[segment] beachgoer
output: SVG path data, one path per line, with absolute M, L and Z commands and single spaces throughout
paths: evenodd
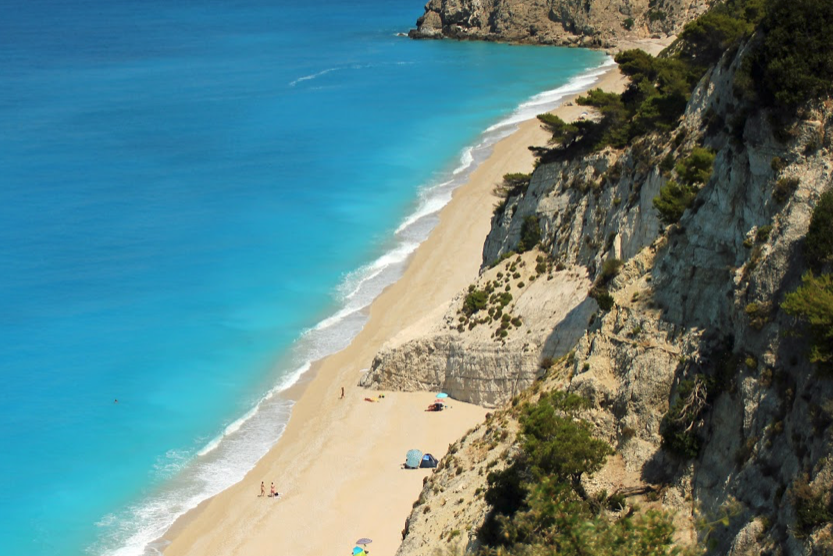
M 270 495 L 268 496 L 272 497 L 276 497 L 277 496 L 277 492 L 276 494 L 274 483 L 272 482 L 271 484 Z
M 118 403 L 118 399 L 114 399 L 114 403 Z
M 260 497 L 266 496 L 265 495 L 265 483 L 263 482 L 261 482 L 260 491 Z

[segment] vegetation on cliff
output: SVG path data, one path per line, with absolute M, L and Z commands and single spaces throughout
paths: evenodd
M 575 157 L 607 147 L 620 148 L 633 144 L 635 139 L 653 132 L 666 132 L 675 128 L 696 85 L 702 77 L 728 51 L 734 53 L 744 41 L 752 40 L 751 52 L 735 83 L 737 96 L 747 104 L 746 112 L 769 107 L 780 119 L 791 118 L 799 105 L 807 100 L 833 92 L 833 50 L 830 45 L 833 34 L 833 0 L 728 0 L 686 25 L 677 43 L 656 58 L 640 50 L 630 50 L 619 53 L 615 58 L 619 68 L 632 82 L 621 96 L 594 90 L 576 100 L 578 104 L 596 108 L 601 118 L 567 123 L 556 116 L 544 114 L 538 118 L 553 134 L 552 141 L 557 147 L 535 149 L 542 162 Z
M 629 77 L 631 82 L 627 90 L 620 95 L 594 90 L 576 100 L 579 104 L 596 108 L 601 116 L 599 120 L 583 120 L 568 124 L 556 116 L 545 114 L 538 118 L 553 134 L 553 142 L 559 145 L 556 149 L 538 149 L 543 162 L 564 157 L 570 158 L 609 147 L 624 148 L 637 138 L 653 132 L 666 132 L 675 128 L 697 83 L 710 67 L 715 64 L 726 50 L 735 48 L 753 33 L 762 13 L 761 0 L 731 0 L 719 5 L 686 26 L 677 45 L 665 52 L 675 52 L 661 57 L 654 57 L 641 50 L 634 49 L 621 52 L 615 58 L 621 72 Z
M 765 106 L 772 107 L 790 116 L 803 102 L 833 93 L 833 51 L 831 44 L 833 33 L 833 0 L 768 0 L 765 4 L 765 16 L 761 22 L 760 29 L 762 37 L 750 61 L 749 71 L 756 86 L 745 91 L 747 95 L 758 99 Z M 760 0 L 746 0 L 743 4 L 755 7 L 756 13 L 760 13 Z
M 816 276 L 811 270 L 803 276 L 801 286 L 794 292 L 788 294 L 782 306 L 787 313 L 796 316 L 807 325 L 808 333 L 811 342 L 809 359 L 827 373 L 833 372 L 833 274 L 828 270 L 833 260 L 833 190 L 828 190 L 821 198 L 814 210 L 809 229 L 804 245 L 805 258 L 812 269 L 823 274 Z
M 521 430 L 518 439 L 520 450 L 506 469 L 488 474 L 488 489 L 484 497 L 492 509 L 480 530 L 480 539 L 484 544 L 481 554 L 557 554 L 572 555 L 592 554 L 603 556 L 638 554 L 657 556 L 680 554 L 681 550 L 672 546 L 674 528 L 669 515 L 654 511 L 645 512 L 625 511 L 624 497 L 616 494 L 609 496 L 604 490 L 591 497 L 583 488 L 581 478 L 599 470 L 613 451 L 606 442 L 593 437 L 591 425 L 578 417 L 578 412 L 591 406 L 587 400 L 574 394 L 555 391 L 541 397 L 537 403 L 526 403 L 520 409 L 519 419 Z

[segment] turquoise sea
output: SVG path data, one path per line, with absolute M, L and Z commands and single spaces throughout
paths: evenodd
M 514 122 L 552 107 L 567 92 L 586 88 L 608 60 L 601 52 L 475 43 L 412 41 L 401 36 L 422 12 L 421 0 L 288 1 L 4 0 L 0 30 L 0 548 L 5 555 L 143 555 L 179 515 L 238 480 L 276 442 L 291 411 L 291 402 L 280 395 L 313 361 L 346 345 L 364 323 L 363 308 L 401 273 L 407 257 L 426 236 L 451 193 Z

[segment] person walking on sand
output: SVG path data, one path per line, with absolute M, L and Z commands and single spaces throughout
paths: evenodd
M 265 484 L 262 480 L 260 488 L 260 495 L 258 496 L 262 497 L 265 496 Z
M 276 497 L 277 496 L 277 492 L 276 494 L 274 483 L 272 482 L 271 484 L 270 495 L 268 496 L 272 497 Z

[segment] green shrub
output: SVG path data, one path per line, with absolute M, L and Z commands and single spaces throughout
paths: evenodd
M 822 195 L 813 212 L 808 232 L 805 239 L 804 248 L 804 254 L 810 267 L 816 271 L 820 270 L 822 266 L 833 261 L 833 188 Z
M 618 275 L 623 264 L 622 260 L 615 258 L 604 260 L 599 278 L 599 283 L 602 285 L 608 284 L 612 279 Z
M 474 289 L 469 292 L 464 300 L 463 311 L 466 315 L 471 315 L 487 307 L 489 296 L 486 291 Z
M 538 219 L 536 216 L 532 215 L 525 218 L 522 224 L 520 238 L 517 249 L 518 254 L 531 250 L 533 248 L 540 242 L 542 234 Z
M 696 190 L 689 186 L 679 184 L 673 180 L 669 180 L 660 190 L 660 195 L 653 198 L 653 205 L 660 214 L 660 219 L 669 224 L 678 222 L 687 208 L 691 206 L 697 193 Z
M 798 178 L 791 177 L 789 178 L 782 178 L 777 181 L 772 194 L 777 203 L 784 203 L 795 191 L 798 187 L 800 182 Z
M 801 536 L 806 536 L 816 527 L 824 524 L 833 521 L 833 514 L 825 503 L 823 494 L 810 486 L 807 476 L 805 475 L 795 481 L 790 491 L 790 497 L 796 513 L 796 523 Z
M 634 19 L 632 17 L 628 17 L 623 21 L 622 26 L 627 30 L 631 30 L 633 27 L 635 23 Z
M 698 424 L 708 396 L 708 380 L 702 375 L 697 375 L 694 379 L 681 381 L 677 394 L 677 399 L 663 418 L 660 428 L 663 448 L 681 457 L 689 459 L 697 457 L 702 446 L 702 439 L 699 434 Z
M 753 302 L 746 305 L 745 312 L 749 319 L 750 327 L 756 330 L 760 330 L 769 322 L 771 307 L 770 303 L 759 303 Z
M 771 224 L 757 228 L 759 229 L 756 232 L 756 241 L 763 242 L 767 241 L 770 235 L 772 228 Z
M 726 49 L 734 48 L 744 39 L 752 34 L 756 25 L 763 15 L 763 11 L 755 6 L 755 2 L 747 0 L 729 0 L 722 4 L 718 4 L 707 12 L 685 26 L 683 31 L 680 35 L 685 55 L 703 65 L 715 64 Z
M 660 169 L 664 172 L 669 172 L 674 169 L 675 165 L 675 157 L 673 152 L 669 152 L 663 159 L 660 164 Z
M 537 115 L 537 119 L 542 123 L 544 128 L 552 134 L 552 141 L 560 143 L 565 146 L 569 146 L 574 141 L 581 135 L 581 129 L 580 124 L 568 124 L 563 119 L 556 115 L 549 113 Z
M 782 307 L 788 314 L 796 316 L 807 324 L 811 342 L 810 351 L 810 361 L 819 365 L 821 369 L 827 372 L 833 371 L 833 274 L 825 274 L 817 277 L 811 272 L 807 272 L 802 278 L 803 284 L 794 292 L 787 294 Z
M 494 208 L 494 214 L 501 214 L 505 211 L 509 198 L 514 197 L 521 196 L 525 194 L 531 181 L 531 174 L 519 173 L 508 173 L 503 176 L 503 180 L 495 189 L 495 194 L 502 199 Z
M 763 101 L 768 105 L 791 115 L 797 107 L 808 100 L 833 92 L 833 49 L 830 44 L 833 33 L 833 3 L 827 0 L 766 0 L 766 14 L 761 23 L 763 38 L 753 57 L 752 74 L 756 81 Z
M 524 406 L 520 417 L 521 431 L 519 435 L 521 450 L 507 469 L 487 475 L 488 487 L 484 498 L 492 506 L 478 534 L 486 553 L 535 554 L 555 551 L 567 555 L 594 554 L 600 556 L 611 556 L 625 554 L 649 554 L 653 556 L 669 556 L 678 552 L 672 545 L 674 528 L 669 516 L 650 511 L 642 515 L 627 514 L 612 520 L 601 511 L 606 507 L 617 511 L 625 507 L 625 499 L 621 494 L 588 496 L 581 485 L 580 478 L 599 469 L 612 451 L 606 443 L 591 436 L 589 423 L 575 419 L 576 411 L 590 406 L 586 399 L 562 392 L 554 392 L 531 405 Z
M 610 295 L 608 291 L 604 289 L 596 289 L 594 288 L 591 292 L 590 296 L 595 299 L 600 309 L 604 311 L 608 311 L 611 310 L 615 303 L 614 298 Z
M 516 196 L 525 193 L 531 181 L 531 174 L 523 173 L 508 173 L 503 176 L 502 184 L 497 188 L 497 194 L 502 197 Z
M 690 155 L 676 166 L 676 170 L 682 182 L 688 185 L 701 185 L 706 183 L 709 179 L 711 175 L 715 156 L 714 152 L 708 149 L 698 147 L 693 149 Z
M 533 475 L 550 475 L 562 481 L 569 480 L 575 486 L 579 485 L 582 474 L 591 474 L 601 468 L 607 457 L 613 453 L 608 444 L 591 436 L 589 424 L 583 421 L 577 421 L 570 417 L 558 416 L 559 404 L 580 402 L 566 398 L 545 397 L 538 403 L 527 408 L 520 420 L 523 449 L 533 470 Z

